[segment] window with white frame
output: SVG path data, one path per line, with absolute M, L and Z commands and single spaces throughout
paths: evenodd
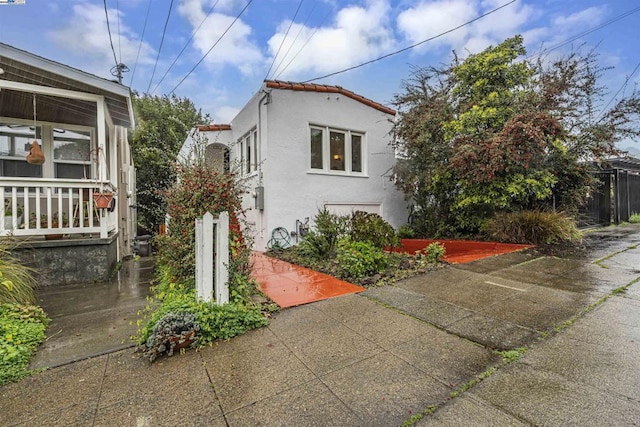
M 257 130 L 254 129 L 243 136 L 238 142 L 239 151 L 240 167 L 242 174 L 247 175 L 256 171 L 258 162 L 257 157 Z
M 35 139 L 42 148 L 42 126 L 34 128 L 33 126 L 9 123 L 0 123 L 0 176 L 9 177 L 43 177 L 43 171 L 42 165 L 33 165 L 26 162 L 26 157 L 29 153 L 31 145 Z
M 53 150 L 54 176 L 57 178 L 70 178 L 75 179 L 88 178 L 92 178 L 92 168 L 93 160 L 91 156 L 93 146 L 91 132 L 88 130 L 61 128 L 53 128 Z
M 342 174 L 362 175 L 366 173 L 365 166 L 365 142 L 363 133 L 349 130 L 344 130 L 312 125 L 310 128 L 310 169 L 313 171 Z

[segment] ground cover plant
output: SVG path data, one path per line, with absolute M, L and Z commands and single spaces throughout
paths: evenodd
M 14 303 L 1 303 L 0 308 L 0 385 L 10 382 L 17 381 L 29 375 L 34 371 L 28 369 L 29 360 L 35 350 L 45 337 L 45 330 L 49 320 L 41 308 L 33 305 L 26 305 Z
M 244 190 L 242 182 L 232 173 L 219 171 L 206 165 L 202 148 L 199 144 L 188 161 L 176 166 L 176 181 L 165 194 L 168 214 L 170 218 L 166 235 L 156 237 L 155 244 L 159 249 L 157 261 L 157 279 L 147 306 L 141 313 L 137 338 L 140 351 L 153 362 L 160 355 L 173 355 L 175 350 L 205 345 L 219 339 L 227 339 L 251 329 L 267 324 L 267 319 L 262 314 L 260 306 L 253 303 L 251 296 L 257 292 L 255 283 L 250 277 L 250 255 L 251 241 L 243 234 L 239 223 L 241 214 L 241 196 Z M 224 211 L 229 212 L 232 219 L 229 247 L 229 303 L 220 306 L 213 302 L 197 301 L 195 287 L 195 218 L 201 217 L 207 212 L 218 214 Z
M 23 265 L 17 258 L 12 255 L 9 242 L 5 239 L 0 242 L 0 385 L 20 379 L 33 373 L 28 368 L 29 360 L 36 348 L 45 338 L 44 332 L 48 323 L 48 319 L 42 309 L 35 305 L 34 289 L 36 282 L 32 274 L 34 270 Z
M 289 262 L 329 274 L 352 283 L 368 286 L 383 285 L 434 269 L 438 267 L 440 259 L 444 254 L 444 248 L 440 245 L 432 245 L 418 254 L 412 255 L 393 250 L 399 245 L 400 240 L 389 223 L 376 214 L 357 211 L 349 215 L 336 215 L 322 208 L 314 219 L 314 227 L 296 247 L 270 250 L 267 254 Z

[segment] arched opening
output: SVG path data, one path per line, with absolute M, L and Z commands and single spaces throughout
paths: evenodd
M 220 172 L 230 172 L 230 158 L 229 149 L 226 145 L 218 143 L 213 143 L 215 144 L 208 145 L 205 150 L 205 157 L 206 165 Z

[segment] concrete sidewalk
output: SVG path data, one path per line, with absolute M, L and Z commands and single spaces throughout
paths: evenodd
M 591 251 L 587 257 L 558 258 L 527 253 L 500 256 L 461 266 L 454 266 L 392 285 L 284 310 L 274 317 L 269 326 L 213 346 L 149 363 L 128 349 L 62 366 L 0 388 L 0 425 L 91 425 L 172 426 L 176 425 L 379 426 L 400 425 L 435 404 L 439 409 L 417 422 L 438 425 L 637 425 L 640 415 L 640 366 L 637 356 L 640 344 L 640 298 L 638 261 L 640 257 L 640 227 L 629 226 L 606 229 L 590 237 Z M 505 365 L 495 349 L 506 350 L 525 346 L 531 349 L 518 361 Z M 498 368 L 487 379 L 453 399 L 449 396 L 494 367 Z M 628 285 L 628 289 L 599 304 L 585 316 L 574 317 L 591 304 L 604 300 L 612 291 Z M 563 329 L 555 334 L 554 327 L 562 325 Z

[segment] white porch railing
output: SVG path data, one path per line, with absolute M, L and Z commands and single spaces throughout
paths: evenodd
M 99 233 L 101 238 L 106 238 L 110 232 L 117 229 L 117 211 L 109 212 L 105 209 L 96 209 L 93 198 L 93 193 L 99 191 L 100 183 L 94 180 L 66 179 L 20 178 L 0 177 L 0 219 L 0 236 L 39 236 L 85 234 Z M 102 188 L 107 187 L 109 183 L 103 182 Z

